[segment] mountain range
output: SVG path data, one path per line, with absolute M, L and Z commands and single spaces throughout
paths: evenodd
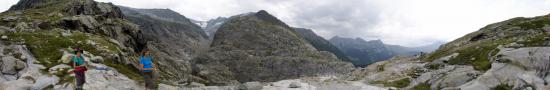
M 439 47 L 440 44 L 436 43 L 429 45 L 418 47 L 405 47 L 397 45 L 393 45 L 385 44 L 380 40 L 375 40 L 367 41 L 361 38 L 346 38 L 338 36 L 332 37 L 329 41 L 333 44 L 345 54 L 351 61 L 354 65 L 360 67 L 364 67 L 372 63 L 374 63 L 380 61 L 387 60 L 395 56 L 411 56 L 418 55 L 422 53 L 427 53 L 432 51 Z
M 74 90 L 74 77 L 71 73 L 70 59 L 74 54 L 74 48 L 81 48 L 88 67 L 84 89 L 113 90 L 140 90 L 144 88 L 138 58 L 140 51 L 147 49 L 152 51 L 153 63 L 159 67 L 155 72 L 157 89 L 162 90 L 323 90 L 393 90 L 397 89 L 412 90 L 549 90 L 550 72 L 550 15 L 546 15 L 527 18 L 519 17 L 488 25 L 476 31 L 445 44 L 441 42 L 419 47 L 407 47 L 386 44 L 380 40 L 365 40 L 361 38 L 349 38 L 337 36 L 327 40 L 316 34 L 315 30 L 290 26 L 265 10 L 218 18 L 207 21 L 196 21 L 169 9 L 140 9 L 87 0 L 21 0 L 7 11 L 0 13 L 0 90 Z

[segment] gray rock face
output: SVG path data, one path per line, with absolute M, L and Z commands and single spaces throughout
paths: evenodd
M 126 7 L 121 7 L 122 11 L 128 20 L 139 25 L 143 33 L 144 38 L 147 42 L 146 47 L 156 54 L 155 60 L 157 60 L 159 68 L 163 69 L 162 77 L 166 80 L 175 81 L 185 80 L 191 77 L 191 65 L 190 60 L 194 58 L 200 54 L 206 52 L 207 47 L 208 47 L 207 43 L 206 34 L 202 31 L 200 27 L 192 23 L 186 17 L 175 12 L 171 10 L 165 9 L 138 9 Z
M 61 65 L 57 65 L 52 67 L 48 70 L 50 74 L 52 74 L 57 73 L 61 71 L 70 69 L 71 67 L 71 66 L 64 64 L 59 64 Z
M 299 83 L 295 82 L 292 82 L 291 85 L 290 83 L 288 87 L 291 88 L 300 88 L 301 87 Z
M 263 85 L 262 83 L 258 82 L 247 82 L 242 84 L 244 85 L 240 88 L 242 89 L 249 90 L 261 90 Z
M 59 81 L 59 77 L 44 74 L 39 71 L 45 69 L 42 65 L 34 64 L 35 59 L 30 52 L 26 47 L 22 45 L 18 45 L 8 44 L 0 40 L 0 52 L 1 50 L 0 56 L 2 64 L 0 64 L 2 68 L 2 74 L 0 74 L 0 89 L 13 90 L 40 90 L 45 88 L 49 86 L 53 86 L 55 84 Z M 13 56 L 18 55 L 17 58 Z M 24 56 L 25 58 L 20 59 Z
M 418 84 L 423 83 L 427 83 L 431 84 L 431 89 L 445 88 L 448 87 L 456 87 L 464 84 L 474 79 L 478 76 L 482 74 L 480 71 L 477 71 L 473 69 L 474 68 L 470 66 L 452 65 L 453 66 L 448 66 L 444 67 L 444 68 L 429 72 L 424 73 L 414 80 L 410 86 L 415 86 Z
M 90 61 L 94 63 L 102 63 L 104 61 L 103 57 L 99 56 L 93 56 L 95 57 L 91 57 Z
M 102 17 L 117 18 L 122 18 L 123 16 L 121 12 L 117 7 L 110 3 L 99 3 L 92 0 L 78 0 L 80 1 L 72 2 L 70 3 L 69 7 L 65 9 L 65 12 L 69 14 L 70 15 L 102 15 Z
M 549 72 L 550 56 L 550 47 L 531 47 L 529 48 L 520 48 L 516 49 L 506 48 L 501 48 L 501 51 L 497 55 L 497 59 L 492 63 L 492 68 L 475 80 L 470 82 L 467 84 L 460 86 L 461 89 L 476 89 L 493 88 L 499 85 L 508 85 L 513 86 L 514 89 L 523 90 L 527 89 L 545 90 L 550 89 L 550 87 L 547 85 L 550 80 Z
M 7 74 L 13 75 L 17 73 L 16 68 L 15 70 L 16 62 L 19 61 L 15 58 L 11 57 L 2 57 L 2 73 Z
M 256 81 L 272 81 L 291 78 L 296 78 L 306 76 L 310 76 L 330 74 L 340 74 L 349 72 L 352 68 L 351 63 L 344 62 L 331 55 L 325 55 L 315 49 L 288 26 L 263 10 L 257 13 L 235 16 L 222 25 L 216 33 L 210 49 L 207 55 L 196 60 L 197 64 L 198 62 L 196 75 L 203 77 L 208 80 L 207 84 L 230 84 L 236 80 L 241 82 Z
M 210 20 L 206 22 L 207 24 L 203 29 L 207 34 L 209 36 L 209 40 L 212 40 L 214 37 L 214 35 L 219 28 L 228 20 L 228 18 L 222 17 L 218 17 L 218 18 Z

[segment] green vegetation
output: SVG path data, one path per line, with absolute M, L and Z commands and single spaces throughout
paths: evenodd
M 385 63 L 383 64 L 381 64 L 377 66 L 377 69 L 380 73 L 380 71 L 384 71 L 385 70 L 384 66 L 385 68 Z
M 139 73 L 137 69 L 133 68 L 133 66 L 128 65 L 120 63 L 115 62 L 117 61 L 110 60 L 106 60 L 102 63 L 110 67 L 118 69 L 117 70 L 117 71 L 125 75 L 131 79 L 138 81 L 142 81 L 143 79 Z
M 498 85 L 495 87 L 490 90 L 513 90 L 513 86 L 512 86 L 505 84 L 501 84 L 499 85 Z
M 79 47 L 86 51 L 87 51 L 95 55 L 101 55 L 101 53 L 115 53 L 119 50 L 116 45 L 108 41 L 100 36 L 94 35 L 88 35 L 84 33 L 80 32 L 75 32 L 71 35 L 66 37 L 60 36 L 61 30 L 56 30 L 48 31 L 40 30 L 35 32 L 25 32 L 11 33 L 7 33 L 7 36 L 10 37 L 10 41 L 19 42 L 24 42 L 28 46 L 30 50 L 40 63 L 44 64 L 47 68 L 60 64 L 57 60 L 59 60 L 63 54 L 60 50 L 67 48 L 74 47 Z M 106 49 L 111 51 L 98 50 L 103 47 L 97 47 L 86 43 L 87 39 L 92 41 L 97 42 L 98 46 L 105 46 Z
M 10 40 L 16 42 L 24 42 L 26 46 L 27 45 L 30 50 L 40 63 L 44 64 L 47 68 L 60 64 L 56 62 L 61 58 L 62 54 L 63 53 L 58 51 L 63 48 L 79 46 L 84 46 L 84 44 L 79 44 L 75 42 L 84 42 L 86 36 L 82 34 L 75 34 L 71 36 L 67 37 L 63 37 L 59 35 L 60 31 L 38 31 L 36 32 L 26 32 L 12 33 L 8 33 L 8 37 L 10 37 Z
M 526 41 L 520 42 L 517 43 L 522 44 L 526 46 L 527 47 L 536 47 L 545 46 L 544 43 L 545 45 L 546 41 L 550 41 L 550 35 L 544 34 L 543 35 L 539 35 L 531 37 L 526 38 Z
M 86 51 L 90 52 L 92 54 L 101 56 L 102 55 L 108 55 L 104 53 L 113 54 L 117 54 L 120 50 L 116 45 L 110 42 L 102 36 L 86 34 L 81 32 L 75 32 L 71 35 L 66 37 L 60 36 L 61 30 L 52 30 L 50 31 L 40 30 L 35 32 L 24 32 L 10 33 L 6 33 L 9 38 L 10 36 L 10 41 L 17 42 L 24 42 L 27 46 L 31 52 L 36 58 L 38 62 L 46 66 L 48 71 L 49 68 L 62 63 L 57 61 L 64 55 L 60 50 L 65 49 L 71 47 L 79 47 Z M 112 60 L 105 60 L 104 64 L 111 67 L 115 68 L 121 73 L 127 76 L 132 79 L 137 80 L 142 80 L 139 76 L 138 70 L 136 70 L 131 66 L 126 65 L 117 63 Z M 62 78 L 62 80 L 71 80 L 63 75 L 69 75 L 65 72 L 61 72 L 54 74 Z M 86 43 L 87 39 L 96 42 L 99 46 L 94 46 Z M 108 51 L 98 49 L 100 48 L 104 48 Z
M 66 15 L 66 13 L 63 13 L 65 9 L 66 6 L 69 5 L 72 0 L 45 0 L 44 3 L 41 4 L 36 7 L 22 11 L 22 14 L 18 14 L 15 12 L 5 12 L 0 15 L 1 16 L 16 16 L 20 17 L 21 20 L 25 22 L 31 22 L 37 20 L 50 21 L 54 21 L 59 20 L 63 17 L 60 17 L 56 15 L 50 15 L 48 14 L 55 13 L 59 13 L 63 15 Z M 21 18 L 24 17 L 26 18 Z M 55 24 L 50 24 L 53 25 Z
M 80 47 L 82 49 L 94 55 L 99 56 L 106 57 L 105 55 L 117 54 L 121 53 L 121 49 L 115 44 L 109 41 L 108 37 L 96 34 L 91 34 L 75 31 L 69 36 L 62 36 L 61 33 L 66 30 L 59 29 L 62 25 L 61 21 L 63 17 L 70 17 L 71 15 L 69 10 L 71 9 L 70 4 L 77 4 L 90 1 L 92 0 L 45 0 L 29 9 L 18 11 L 9 11 L 0 13 L 0 17 L 13 16 L 19 18 L 15 21 L 0 21 L 0 26 L 13 27 L 18 23 L 24 22 L 28 24 L 32 22 L 40 22 L 37 28 L 33 26 L 34 32 L 4 32 L 0 33 L 0 36 L 5 35 L 9 37 L 6 43 L 14 43 L 26 45 L 39 64 L 43 65 L 47 68 L 40 71 L 42 73 L 47 74 L 49 68 L 63 63 L 59 61 L 61 59 L 63 54 L 62 50 L 68 50 L 68 48 Z M 116 61 L 105 58 L 104 63 L 106 65 L 113 68 L 132 79 L 137 80 L 142 80 L 139 76 L 138 70 L 129 65 L 117 63 Z M 74 77 L 69 76 L 67 68 L 56 73 L 50 74 L 60 77 L 60 83 L 70 82 L 74 81 Z M 116 19 L 112 22 L 117 25 L 123 22 L 127 22 L 122 19 Z M 12 53 L 16 58 L 20 58 L 21 53 Z M 87 43 L 89 41 L 97 43 L 94 45 Z
M 432 61 L 438 58 L 439 58 L 450 55 L 453 53 L 459 53 L 459 55 L 455 57 L 450 59 L 447 63 L 453 65 L 469 65 L 473 66 L 475 70 L 478 70 L 485 71 L 491 68 L 491 66 L 490 57 L 495 55 L 499 51 L 496 47 L 499 45 L 504 45 L 512 42 L 512 40 L 508 39 L 503 39 L 499 40 L 486 40 L 477 42 L 473 42 L 467 45 L 461 46 L 463 47 L 450 48 L 438 50 L 430 55 L 424 60 Z
M 467 65 L 471 65 L 473 66 L 475 70 L 480 70 L 485 71 L 491 68 L 490 56 L 494 56 L 498 51 L 498 49 L 496 47 L 499 45 L 497 44 L 483 43 L 478 46 L 465 48 L 456 52 L 460 53 L 459 54 L 459 55 L 455 57 L 450 59 L 448 62 L 450 64 Z
M 59 80 L 58 84 L 61 84 L 69 82 L 74 82 L 75 81 L 75 77 L 74 76 L 66 75 L 61 77 L 60 78 L 60 82 Z
M 384 81 L 375 81 L 372 83 L 377 84 L 382 84 L 386 87 L 390 87 L 403 88 L 407 86 L 409 86 L 407 85 L 411 82 L 409 78 L 403 78 L 401 79 L 388 82 Z
M 412 77 L 413 78 L 417 78 L 418 77 L 423 73 L 425 73 L 425 71 L 420 68 L 416 67 L 414 68 L 413 68 L 407 71 L 406 74 L 408 76 Z
M 430 86 L 431 88 L 431 84 L 427 83 L 420 83 L 415 86 L 410 89 L 413 90 L 431 90 Z
M 425 65 L 424 66 L 424 67 L 432 70 L 436 70 L 441 68 L 445 66 L 443 64 L 433 63 L 429 63 Z
M 539 18 L 536 18 L 532 20 L 520 19 L 516 21 L 518 23 L 513 23 L 513 26 L 517 26 L 527 30 L 530 29 L 541 29 L 546 25 L 550 24 L 550 18 L 541 17 L 537 17 Z

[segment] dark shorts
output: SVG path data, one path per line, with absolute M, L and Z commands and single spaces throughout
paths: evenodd
M 153 77 L 153 72 L 142 72 L 142 76 L 143 75 L 146 88 L 153 89 L 155 88 Z
M 76 80 L 77 82 L 77 86 L 81 86 L 86 82 L 85 79 L 85 75 L 84 71 L 77 71 L 73 72 L 75 73 Z

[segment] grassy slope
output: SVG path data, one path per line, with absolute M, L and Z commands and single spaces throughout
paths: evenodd
M 446 44 L 444 47 L 440 48 L 433 53 L 423 58 L 426 61 L 432 61 L 439 58 L 455 53 L 460 53 L 457 57 L 451 59 L 447 64 L 469 65 L 474 66 L 474 69 L 484 71 L 489 70 L 491 65 L 490 57 L 495 55 L 498 51 L 497 46 L 501 45 L 505 45 L 514 42 L 526 45 L 522 47 L 528 47 L 543 46 L 544 42 L 550 40 L 549 38 L 550 34 L 547 34 L 542 28 L 545 26 L 550 24 L 550 18 L 547 16 L 538 16 L 540 17 L 528 18 L 515 18 L 501 22 L 489 25 L 476 32 L 473 32 L 450 43 Z M 489 36 L 497 36 L 497 33 L 504 33 L 504 36 L 500 36 L 497 38 L 488 39 L 484 39 L 476 41 L 467 41 L 470 40 L 477 35 L 484 34 L 491 34 Z M 518 38 L 524 38 L 526 41 L 518 41 Z M 531 34 L 528 32 L 536 32 L 535 34 Z M 461 43 L 468 42 L 465 44 Z

